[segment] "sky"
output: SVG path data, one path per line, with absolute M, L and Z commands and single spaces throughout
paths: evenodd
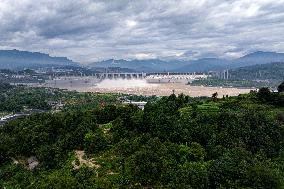
M 111 1 L 89 0 L 0 0 L 0 49 L 15 49 L 48 53 L 54 56 L 65 56 L 77 62 L 88 63 L 108 59 L 150 59 L 154 58 L 167 59 L 180 59 L 185 60 L 210 57 L 217 57 L 231 59 L 236 58 L 255 51 L 267 51 L 284 52 L 284 0 L 115 0 Z

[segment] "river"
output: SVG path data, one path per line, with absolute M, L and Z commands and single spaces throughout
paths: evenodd
M 49 84 L 43 85 L 49 87 L 54 87 L 63 89 L 74 90 L 82 92 L 89 92 L 112 93 L 122 93 L 129 94 L 144 95 L 148 96 L 152 95 L 161 96 L 167 96 L 173 93 L 178 94 L 182 93 L 193 97 L 204 96 L 210 96 L 214 93 L 217 92 L 220 98 L 224 95 L 235 96 L 240 94 L 249 93 L 251 89 L 235 88 L 214 87 L 194 86 L 187 85 L 180 83 L 170 83 L 156 84 L 148 83 L 144 80 L 127 80 L 119 79 L 117 80 L 103 80 L 102 82 L 96 83 L 62 82 L 57 82 L 55 86 L 55 84 Z

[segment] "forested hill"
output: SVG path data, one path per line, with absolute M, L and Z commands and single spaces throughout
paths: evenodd
M 147 103 L 144 110 L 132 105 L 115 105 L 111 102 L 102 104 L 92 109 L 79 109 L 74 108 L 57 113 L 43 113 L 12 121 L 0 127 L 0 188 L 102 188 L 221 188 L 284 188 L 284 93 L 271 92 L 265 87 L 256 92 L 250 94 L 218 99 L 215 93 L 211 99 L 199 100 L 182 95 L 178 96 L 173 95 L 152 100 Z M 277 89 L 284 92 L 284 83 Z M 76 96 L 71 97 L 75 100 Z
M 284 78 L 284 62 L 274 62 L 276 63 L 272 63 L 257 65 L 250 66 L 234 69 L 230 70 L 230 78 L 233 79 L 237 79 L 256 80 L 271 80 L 282 81 Z
M 191 85 L 196 85 L 198 86 L 203 85 L 207 86 L 238 87 L 266 87 L 275 88 L 283 81 L 284 77 L 284 62 L 277 62 L 273 63 L 270 63 L 250 66 L 233 69 L 229 70 L 229 79 L 227 80 L 214 78 L 201 80 L 196 80 L 191 83 Z
M 0 68 L 3 69 L 13 69 L 20 68 L 18 69 L 29 68 L 40 67 L 49 65 L 52 66 L 73 66 L 77 65 L 77 64 L 65 57 L 51 57 L 50 55 L 42 53 L 36 52 L 23 51 L 15 50 L 0 50 Z

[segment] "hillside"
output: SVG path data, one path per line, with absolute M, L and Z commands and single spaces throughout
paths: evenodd
M 36 52 L 23 51 L 15 50 L 0 50 L 0 63 L 1 69 L 15 69 L 32 68 L 46 66 L 71 66 L 77 65 L 77 64 L 65 57 L 51 57 L 50 55 L 42 53 Z
M 115 96 L 108 94 L 77 93 L 65 91 L 53 91 L 52 96 L 58 100 L 65 99 L 65 103 L 71 102 L 70 107 L 65 107 L 63 111 L 37 114 L 11 121 L 0 127 L 0 188 L 61 188 L 201 188 L 284 188 L 284 158 L 283 154 L 284 130 L 284 94 L 270 92 L 264 89 L 241 96 L 218 99 L 214 97 L 202 100 L 182 95 L 178 96 L 172 95 L 168 97 L 145 99 L 147 102 L 144 111 L 133 105 L 117 104 Z M 29 90 L 18 88 L 19 94 L 31 96 Z M 32 94 L 36 98 L 47 89 L 35 90 Z M 11 87 L 3 86 L 2 92 L 9 93 Z M 17 104 L 22 99 L 14 98 L 12 100 Z M 91 100 L 95 106 L 87 106 Z
M 282 81 L 284 78 L 284 62 L 273 62 L 275 63 L 270 63 L 258 65 L 248 66 L 230 70 L 230 78 L 233 79 L 237 79 L 256 80 L 263 80 L 278 81 Z
M 250 66 L 232 69 L 229 70 L 229 79 L 227 80 L 215 78 L 200 80 L 192 81 L 191 85 L 201 86 L 199 85 L 207 86 L 211 86 L 234 87 L 249 87 L 247 88 L 255 87 L 259 88 L 261 87 L 265 87 L 276 88 L 279 84 L 284 78 L 284 62 L 277 62 L 273 63 L 270 63 Z

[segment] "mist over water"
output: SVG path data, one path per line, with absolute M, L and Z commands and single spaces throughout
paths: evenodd
M 106 79 L 99 83 L 97 83 L 96 88 L 137 88 L 144 88 L 155 87 L 158 85 L 156 84 L 150 84 L 145 81 L 147 80 L 137 79 L 112 79 L 114 80 L 108 79 Z

